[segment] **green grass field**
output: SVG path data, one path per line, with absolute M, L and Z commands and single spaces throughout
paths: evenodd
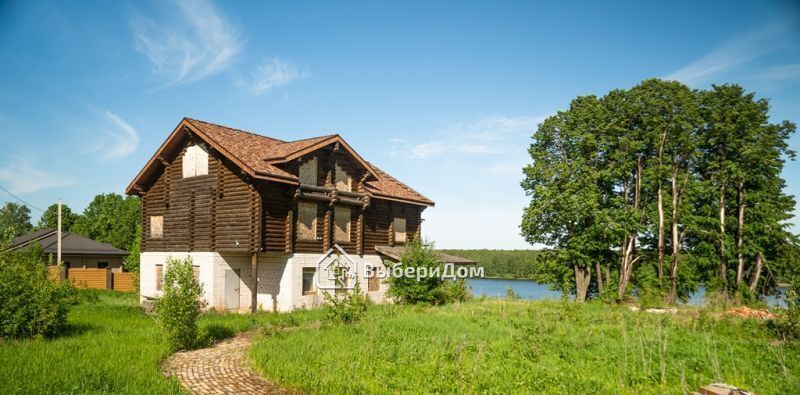
M 165 394 L 182 392 L 177 382 L 166 378 L 159 372 L 159 365 L 169 354 L 168 348 L 153 318 L 146 316 L 138 306 L 138 297 L 133 294 L 124 294 L 108 291 L 86 292 L 90 298 L 71 308 L 69 315 L 69 333 L 53 340 L 26 340 L 0 341 L 0 394 L 90 393 L 139 394 Z M 319 312 L 300 312 L 290 314 L 262 314 L 250 315 L 209 313 L 201 316 L 200 327 L 213 339 L 223 338 L 257 326 L 301 325 L 306 320 L 317 320 Z
M 275 333 L 259 340 L 250 353 L 265 377 L 286 386 L 311 393 L 534 393 L 557 394 L 580 393 L 634 394 L 651 393 L 684 393 L 713 382 L 725 382 L 755 391 L 759 394 L 800 393 L 800 345 L 776 342 L 764 325 L 756 321 L 721 317 L 690 310 L 674 316 L 632 312 L 624 307 L 610 307 L 598 304 L 583 305 L 567 302 L 486 300 L 440 307 L 404 306 L 373 306 L 365 321 L 351 326 L 325 325 L 319 328 Z

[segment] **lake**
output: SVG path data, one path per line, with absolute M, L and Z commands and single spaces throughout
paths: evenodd
M 507 288 L 511 288 L 523 299 L 537 300 L 554 299 L 561 299 L 561 292 L 550 290 L 548 285 L 540 284 L 532 280 L 503 279 L 481 278 L 472 278 L 467 280 L 467 284 L 471 289 L 474 296 L 505 297 Z M 706 289 L 702 285 L 688 300 L 687 305 L 697 306 L 703 304 L 703 299 Z M 769 306 L 785 306 L 784 289 L 781 289 L 781 297 L 769 296 L 766 298 Z

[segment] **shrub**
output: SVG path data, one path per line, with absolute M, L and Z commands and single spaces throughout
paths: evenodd
M 458 280 L 445 281 L 440 284 L 437 290 L 437 303 L 442 304 L 456 302 L 462 302 L 471 299 L 471 295 L 464 279 L 456 279 Z
M 779 318 L 770 323 L 773 330 L 778 337 L 786 339 L 800 339 L 800 274 L 795 274 L 791 279 L 790 283 L 785 295 L 786 301 L 786 309 L 782 311 Z
M 199 343 L 197 320 L 205 303 L 201 299 L 202 289 L 194 278 L 191 258 L 181 260 L 169 258 L 167 262 L 166 271 L 164 275 L 163 296 L 157 299 L 155 303 L 155 309 L 159 323 L 167 335 L 168 340 L 172 349 L 177 350 L 191 349 Z
M 323 298 L 327 303 L 325 307 L 327 317 L 329 321 L 339 322 L 347 324 L 359 321 L 365 316 L 369 307 L 372 303 L 371 299 L 363 291 L 358 280 L 352 290 L 340 295 L 342 296 L 323 291 Z
M 8 251 L 0 252 L 0 338 L 52 337 L 63 333 L 67 325 L 67 316 L 70 305 L 75 304 L 74 291 L 70 283 L 50 279 L 48 269 L 43 260 L 41 247 L 35 242 L 30 248 L 20 251 Z M 0 251 L 4 250 L 6 244 L 1 244 Z
M 421 278 L 401 276 L 388 278 L 389 286 L 387 294 L 396 299 L 398 303 L 413 304 L 421 302 L 435 304 L 440 300 L 439 286 L 444 282 L 441 277 L 432 276 Z M 394 265 L 403 269 L 412 267 L 421 272 L 420 268 L 426 268 L 429 272 L 434 269 L 442 271 L 442 265 L 437 254 L 431 244 L 426 244 L 418 240 L 414 240 L 406 245 L 401 261 Z

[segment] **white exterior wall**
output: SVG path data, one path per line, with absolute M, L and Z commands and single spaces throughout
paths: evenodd
M 191 257 L 194 265 L 200 267 L 199 277 L 208 309 L 225 310 L 225 271 L 239 269 L 240 273 L 239 288 L 239 311 L 249 311 L 251 302 L 251 255 L 233 254 L 222 254 L 214 252 L 143 252 L 140 258 L 140 299 L 159 296 L 163 293 L 156 290 L 156 278 L 155 267 L 159 264 L 164 265 L 165 272 L 168 257 L 179 259 Z M 320 291 L 315 295 L 302 295 L 302 278 L 303 268 L 309 267 L 316 268 L 316 264 L 323 254 L 299 254 L 259 253 L 258 258 L 258 282 L 257 301 L 259 309 L 269 311 L 289 311 L 299 308 L 315 308 L 321 306 L 324 300 Z M 376 255 L 348 255 L 358 266 L 359 281 L 363 291 L 368 294 L 373 301 L 380 303 L 385 301 L 386 284 L 382 282 L 379 291 L 368 292 L 368 280 L 365 276 L 367 263 L 374 267 L 383 267 L 382 257 Z

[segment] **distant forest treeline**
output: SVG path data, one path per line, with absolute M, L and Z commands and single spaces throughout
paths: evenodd
M 450 254 L 476 261 L 480 267 L 484 267 L 486 277 L 529 279 L 533 277 L 534 267 L 534 260 L 539 252 L 536 250 L 501 250 L 479 249 L 465 250 L 453 249 L 439 250 L 445 254 Z

